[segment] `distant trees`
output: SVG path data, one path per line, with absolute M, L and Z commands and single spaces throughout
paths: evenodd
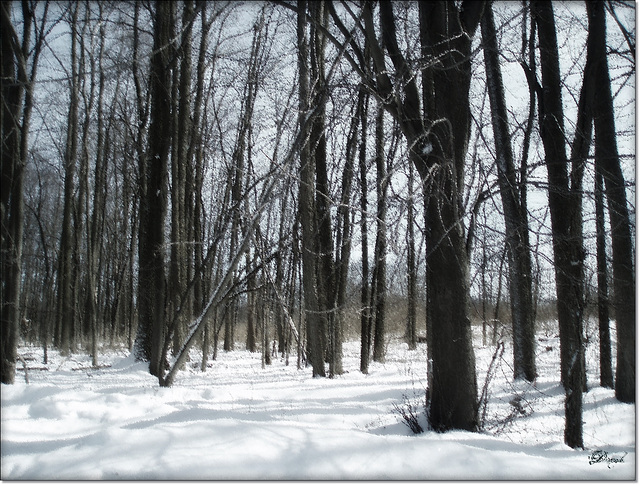
M 127 345 L 163 386 L 171 386 L 196 346 L 202 350 L 202 371 L 220 348 L 231 352 L 239 341 L 250 351 L 262 351 L 264 366 L 278 355 L 287 361 L 294 350 L 300 366 L 311 363 L 312 375 L 333 377 L 343 373 L 342 344 L 345 338 L 360 338 L 360 371 L 371 372 L 371 362 L 382 362 L 389 339 L 402 338 L 415 350 L 426 330 L 429 422 L 434 430 L 478 428 L 478 403 L 471 306 L 483 322 L 483 346 L 511 337 L 514 350 L 513 378 L 535 380 L 535 317 L 540 292 L 557 304 L 567 416 L 566 443 L 581 447 L 581 398 L 585 383 L 584 337 L 590 273 L 597 274 L 602 385 L 615 386 L 618 400 L 635 401 L 634 184 L 625 165 L 629 134 L 622 129 L 628 88 L 618 69 L 635 72 L 634 37 L 623 4 L 599 2 L 567 6 L 545 2 L 333 2 L 285 1 L 245 4 L 176 0 L 169 2 L 99 3 L 2 3 L 2 382 L 13 382 L 20 320 L 31 321 L 28 338 L 66 353 L 87 350 L 97 366 L 104 345 Z M 542 269 L 552 273 L 556 294 L 540 282 Z M 570 20 L 578 33 L 567 41 L 559 25 Z M 34 83 L 39 58 L 47 59 L 42 83 Z M 609 335 L 608 301 L 616 320 L 616 339 Z M 511 326 L 497 326 L 505 307 L 510 309 Z M 620 30 L 605 31 L 607 15 Z M 614 373 L 611 345 L 617 344 Z M 543 192 L 550 204 L 537 202 Z M 407 295 L 398 306 L 396 294 Z

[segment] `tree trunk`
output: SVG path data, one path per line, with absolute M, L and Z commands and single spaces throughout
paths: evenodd
M 159 377 L 163 374 L 164 357 L 162 351 L 165 334 L 165 295 L 166 297 L 164 230 L 167 208 L 167 176 L 172 130 L 171 96 L 172 74 L 170 43 L 173 37 L 173 24 L 175 9 L 173 2 L 157 1 L 155 6 L 154 25 L 154 52 L 151 59 L 150 87 L 151 95 L 149 138 L 149 152 L 143 174 L 146 190 L 141 197 L 140 208 L 138 301 L 139 309 L 139 320 L 135 352 L 136 358 L 150 362 L 150 373 Z
M 409 168 L 408 189 L 409 193 L 407 201 L 407 283 L 408 287 L 407 306 L 407 318 L 405 335 L 405 339 L 410 350 L 415 350 L 417 347 L 417 330 L 416 326 L 417 314 L 417 271 L 415 242 L 414 187 L 414 168 L 413 164 L 409 164 Z
M 603 198 L 604 190 L 602 177 L 599 173 L 595 173 L 595 202 L 597 269 L 597 296 L 599 340 L 600 384 L 603 387 L 614 388 L 612 368 L 612 361 L 610 331 L 609 302 L 608 289 L 608 269 L 606 249 L 606 238 L 605 225 L 604 202 Z
M 327 305 L 330 300 L 327 297 L 331 283 L 325 278 L 332 270 L 329 258 L 333 259 L 331 250 L 333 245 L 328 244 L 327 237 L 331 238 L 330 227 L 327 235 L 328 215 L 326 185 L 326 169 L 324 127 L 324 92 L 317 84 L 323 82 L 323 68 L 321 51 L 324 44 L 317 32 L 311 32 L 312 45 L 315 55 L 309 56 L 309 48 L 306 32 L 306 2 L 302 1 L 298 5 L 298 50 L 300 113 L 300 125 L 303 126 L 307 116 L 311 116 L 311 100 L 313 99 L 314 113 L 310 131 L 303 134 L 303 139 L 308 139 L 301 149 L 300 158 L 299 213 L 302 228 L 302 242 L 303 288 L 310 358 L 313 368 L 313 376 L 325 376 L 324 362 L 328 321 Z M 324 4 L 314 4 L 311 8 L 316 21 L 322 22 L 324 15 Z M 313 91 L 308 87 L 312 78 L 315 85 Z M 313 72 L 309 72 L 309 58 L 312 62 Z M 323 256 L 322 248 L 328 248 L 329 253 Z M 310 79 L 310 74 L 317 75 Z
M 315 18 L 310 30 L 311 102 L 316 111 L 312 121 L 309 142 L 315 167 L 315 206 L 317 225 L 316 241 L 317 239 L 316 255 L 318 259 L 316 276 L 322 329 L 320 333 L 322 347 L 327 361 L 334 348 L 336 317 L 335 307 L 336 277 L 334 266 L 334 251 L 330 208 L 331 196 L 328 185 L 327 152 L 327 144 L 325 131 L 327 88 L 325 76 L 325 49 L 326 39 L 319 26 L 326 28 L 327 22 L 327 4 L 323 1 L 309 3 L 310 14 Z
M 532 293 L 531 258 L 529 245 L 528 226 L 526 207 L 521 204 L 516 178 L 516 173 L 510 135 L 495 26 L 491 6 L 485 9 L 481 24 L 488 90 L 490 99 L 498 175 L 498 180 L 504 213 L 506 233 L 506 241 L 509 257 L 509 284 L 513 330 L 514 378 L 532 382 L 536 376 L 535 353 L 535 336 L 532 306 Z
M 3 251 L 0 259 L 1 299 L 0 383 L 14 384 L 19 332 L 22 271 L 23 230 L 24 226 L 24 202 L 23 198 L 24 170 L 27 162 L 28 138 L 33 101 L 32 89 L 36 76 L 39 55 L 41 51 L 48 8 L 45 8 L 41 29 L 36 31 L 36 41 L 31 52 L 30 47 L 32 27 L 36 25 L 34 12 L 27 2 L 22 3 L 22 45 L 11 22 L 11 3 L 4 2 L 0 7 L 1 52 L 2 96 L 3 103 L 0 109 L 0 128 L 2 132 L 2 159 L 0 201 L 0 242 Z M 27 58 L 32 55 L 31 72 L 27 73 Z
M 470 124 L 469 91 L 471 75 L 471 39 L 477 26 L 484 7 L 482 2 L 463 2 L 462 10 L 457 10 L 451 3 L 420 4 L 420 24 L 423 53 L 440 60 L 423 77 L 423 88 L 426 93 L 424 111 L 428 130 L 416 129 L 408 123 L 404 129 L 410 149 L 410 156 L 422 179 L 425 203 L 427 290 L 427 301 L 431 330 L 428 340 L 431 369 L 429 383 L 429 420 L 435 430 L 456 428 L 475 430 L 478 422 L 477 385 L 469 309 L 470 305 L 468 263 L 460 211 L 461 201 L 460 189 L 463 179 Z
M 352 243 L 353 224 L 350 217 L 352 212 L 351 201 L 358 136 L 358 127 L 364 105 L 365 93 L 360 89 L 355 107 L 355 112 L 352 116 L 347 140 L 346 157 L 345 165 L 342 176 L 342 183 L 340 204 L 338 208 L 338 223 L 336 247 L 337 254 L 336 258 L 337 286 L 335 306 L 337 310 L 333 331 L 332 339 L 334 343 L 330 358 L 330 376 L 338 375 L 343 373 L 342 362 L 342 348 L 344 316 L 344 308 L 346 301 L 349 267 Z
M 192 128 L 191 123 L 192 113 L 191 104 L 191 55 L 192 29 L 194 12 L 192 0 L 186 0 L 183 7 L 181 37 L 180 47 L 175 52 L 180 58 L 180 68 L 174 71 L 173 94 L 173 108 L 176 113 L 173 117 L 173 139 L 171 163 L 171 239 L 168 297 L 170 304 L 169 314 L 175 321 L 173 332 L 173 355 L 177 354 L 181 346 L 186 330 L 186 323 L 192 316 L 192 291 L 187 292 L 189 260 L 187 250 L 190 223 L 187 219 L 190 201 L 187 197 L 187 185 L 188 173 L 192 164 L 191 133 Z
M 70 101 L 67 120 L 67 130 L 64 160 L 64 202 L 62 228 L 60 242 L 58 280 L 57 310 L 55 343 L 63 355 L 69 354 L 71 347 L 72 332 L 74 316 L 74 277 L 74 248 L 73 211 L 75 204 L 75 185 L 74 180 L 77 160 L 79 123 L 78 122 L 79 86 L 77 58 L 77 44 L 78 34 L 77 30 L 78 4 L 74 5 L 72 13 L 71 26 L 71 62 Z
M 588 59 L 592 61 L 591 70 L 587 72 L 593 76 L 593 82 L 598 88 L 593 97 L 593 109 L 595 133 L 595 155 L 597 172 L 604 180 L 609 212 L 612 240 L 612 259 L 614 304 L 617 332 L 617 357 L 615 391 L 617 399 L 623 402 L 635 403 L 635 287 L 634 252 L 624 178 L 622 173 L 616 141 L 615 120 L 611 84 L 606 55 L 606 29 L 604 1 L 587 2 L 589 18 L 589 35 L 587 49 Z
M 360 224 L 361 234 L 361 260 L 362 270 L 361 293 L 360 324 L 361 332 L 360 371 L 367 375 L 370 356 L 370 321 L 371 323 L 368 249 L 367 199 L 368 195 L 367 184 L 367 160 L 368 116 L 369 96 L 366 92 L 364 86 L 360 86 L 360 92 L 364 93 L 364 104 L 362 112 L 360 113 L 361 123 L 361 135 L 359 151 L 360 197 L 361 220 Z
M 99 263 L 100 249 L 102 238 L 101 232 L 105 209 L 106 185 L 106 172 L 107 156 L 105 152 L 105 132 L 103 120 L 104 90 L 105 77 L 102 65 L 105 37 L 105 28 L 103 23 L 100 30 L 100 44 L 98 57 L 99 77 L 97 116 L 97 138 L 95 163 L 93 201 L 91 219 L 88 225 L 88 242 L 87 246 L 88 260 L 88 286 L 86 299 L 87 317 L 90 323 L 92 365 L 98 366 L 97 346 L 98 334 L 98 293 Z M 102 10 L 102 3 L 97 6 Z
M 584 251 L 582 243 L 580 200 L 569 185 L 568 162 L 565 146 L 564 118 L 561 94 L 561 83 L 556 32 L 551 2 L 541 1 L 530 4 L 536 19 L 539 35 L 542 82 L 542 98 L 539 112 L 541 132 L 549 181 L 548 197 L 551 217 L 561 349 L 561 375 L 566 394 L 565 403 L 565 443 L 573 448 L 583 448 L 582 423 L 582 391 L 583 387 L 582 334 L 584 271 Z
M 372 284 L 373 292 L 371 307 L 374 313 L 373 344 L 373 361 L 378 362 L 385 362 L 386 292 L 387 281 L 386 268 L 387 230 L 386 224 L 388 180 L 386 166 L 386 159 L 384 151 L 384 112 L 380 104 L 376 115 L 375 138 L 376 186 L 377 203 L 376 224 L 376 239 L 374 253 L 374 280 Z

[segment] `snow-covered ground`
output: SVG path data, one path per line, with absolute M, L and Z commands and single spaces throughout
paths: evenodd
M 424 426 L 423 406 L 426 379 L 426 350 L 423 343 L 414 352 L 398 339 L 390 339 L 386 364 L 371 363 L 369 376 L 359 373 L 359 342 L 347 342 L 344 347 L 345 375 L 334 379 L 312 379 L 310 369 L 296 370 L 294 355 L 289 366 L 278 358 L 263 370 L 260 355 L 243 351 L 221 352 L 202 374 L 197 353 L 172 388 L 160 388 L 143 363 L 136 363 L 126 351 L 111 351 L 101 355 L 101 364 L 110 366 L 92 370 L 89 357 L 78 354 L 65 359 L 51 350 L 49 364 L 43 367 L 41 349 L 25 347 L 19 349 L 29 366 L 48 369 L 28 371 L 28 385 L 21 370 L 13 386 L 2 385 L 1 474 L 3 479 L 253 479 L 492 479 L 581 479 L 612 480 L 636 478 L 635 407 L 617 402 L 612 390 L 597 387 L 597 361 L 592 351 L 587 352 L 590 390 L 584 396 L 584 450 L 572 450 L 563 444 L 563 392 L 559 385 L 558 340 L 544 337 L 538 343 L 539 377 L 534 385 L 511 382 L 509 344 L 490 384 L 484 431 L 475 433 L 457 431 L 441 434 L 429 431 L 414 436 L 393 408 L 414 405 Z M 494 347 L 477 348 L 478 388 L 482 390 Z

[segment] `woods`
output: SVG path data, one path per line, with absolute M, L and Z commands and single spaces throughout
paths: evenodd
M 476 367 L 474 332 L 482 333 L 483 348 L 513 342 L 512 381 L 536 382 L 539 333 L 550 328 L 560 337 L 561 382 L 565 392 L 565 444 L 582 449 L 582 395 L 587 390 L 585 341 L 598 340 L 601 386 L 614 387 L 617 400 L 635 403 L 635 9 L 629 2 L 504 2 L 278 1 L 249 3 L 183 0 L 134 2 L 2 2 L 2 383 L 14 383 L 19 344 L 53 348 L 65 354 L 88 353 L 95 368 L 105 348 L 122 347 L 147 364 L 161 386 L 172 386 L 196 346 L 202 349 L 202 370 L 222 352 L 260 352 L 263 366 L 295 355 L 297 367 L 318 378 L 344 375 L 343 343 L 359 341 L 361 373 L 367 374 L 371 362 L 383 363 L 390 342 L 401 338 L 411 350 L 427 342 L 426 414 L 433 431 L 480 429 L 483 379 Z

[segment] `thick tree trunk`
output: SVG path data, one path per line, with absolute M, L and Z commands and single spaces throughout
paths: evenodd
M 27 157 L 29 123 L 33 100 L 31 91 L 36 69 L 39 46 L 34 49 L 33 65 L 31 79 L 27 78 L 27 63 L 33 20 L 33 11 L 29 10 L 27 3 L 23 3 L 23 38 L 22 47 L 18 43 L 18 39 L 11 21 L 11 4 L 5 1 L 0 7 L 0 27 L 2 39 L 1 45 L 2 101 L 0 125 L 2 132 L 2 156 L 0 221 L 1 227 L 0 237 L 2 250 L 0 272 L 2 293 L 1 302 L 0 382 L 7 384 L 14 384 L 19 333 L 24 209 L 23 191 L 24 173 Z
M 163 374 L 164 357 L 162 353 L 165 334 L 165 300 L 166 296 L 164 230 L 167 207 L 167 175 L 172 131 L 171 94 L 172 76 L 171 59 L 169 46 L 173 37 L 174 3 L 157 0 L 154 18 L 154 52 L 151 59 L 151 99 L 149 137 L 149 152 L 143 174 L 146 190 L 141 199 L 140 208 L 138 300 L 139 310 L 139 320 L 135 352 L 136 358 L 150 362 L 150 373 L 159 377 Z
M 480 19 L 484 6 L 482 2 L 464 2 L 463 9 L 457 10 L 452 4 L 438 3 L 420 5 L 421 40 L 424 54 L 433 56 L 440 61 L 423 75 L 423 90 L 425 119 L 430 127 L 428 131 L 404 129 L 410 148 L 410 156 L 421 177 L 425 202 L 427 294 L 430 333 L 428 340 L 430 361 L 429 418 L 431 425 L 437 430 L 456 428 L 475 430 L 477 426 L 477 385 L 469 309 L 470 305 L 468 263 L 460 211 L 461 201 L 460 188 L 463 180 L 470 125 L 469 91 L 471 75 L 471 39 Z
M 302 232 L 302 280 L 305 318 L 307 327 L 309 354 L 313 369 L 313 376 L 325 376 L 324 361 L 324 326 L 320 303 L 320 290 L 316 275 L 319 270 L 316 243 L 318 227 L 315 205 L 315 160 L 311 153 L 311 148 L 308 139 L 309 133 L 303 133 L 304 142 L 300 152 L 300 175 L 298 208 Z M 307 2 L 303 0 L 299 0 L 298 5 L 298 56 L 299 78 L 299 114 L 301 130 L 305 125 L 306 117 L 310 115 L 310 104 L 309 71 L 308 64 L 309 60 L 306 21 Z
M 326 110 L 327 88 L 325 76 L 325 49 L 326 39 L 319 26 L 327 27 L 327 7 L 325 1 L 309 2 L 310 13 L 315 19 L 311 26 L 310 36 L 311 96 L 311 105 L 317 112 L 313 118 L 309 140 L 311 155 L 314 159 L 315 171 L 315 209 L 317 214 L 316 255 L 318 262 L 316 274 L 322 331 L 320 332 L 325 359 L 329 361 L 335 347 L 333 339 L 337 334 L 335 305 L 336 297 L 336 277 L 334 265 L 334 250 L 331 217 L 331 197 L 328 180 L 326 126 Z

